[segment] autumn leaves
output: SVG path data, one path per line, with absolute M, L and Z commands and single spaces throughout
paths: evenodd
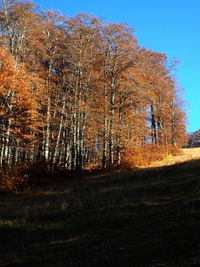
M 182 145 L 185 140 L 185 114 L 181 105 L 175 89 L 175 83 L 168 66 L 166 56 L 157 52 L 153 52 L 139 46 L 131 28 L 124 24 L 106 23 L 95 17 L 84 14 L 80 14 L 73 18 L 68 18 L 55 11 L 42 11 L 35 8 L 33 3 L 25 2 L 16 2 L 11 0 L 2 2 L 0 14 L 1 36 L 0 65 L 1 69 L 0 78 L 0 101 L 1 109 L 0 126 L 1 130 L 0 143 L 0 165 L 3 158 L 11 165 L 20 162 L 44 160 L 49 170 L 54 171 L 58 166 L 73 170 L 81 170 L 87 166 L 100 166 L 104 167 L 120 165 L 122 157 L 126 157 L 127 150 L 150 143 L 161 145 L 175 144 Z

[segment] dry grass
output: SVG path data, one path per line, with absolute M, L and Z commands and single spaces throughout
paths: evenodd
M 176 156 L 174 156 L 170 154 L 165 156 L 164 160 L 160 161 L 156 161 L 151 163 L 149 167 L 157 167 L 168 166 L 177 164 L 186 162 L 187 161 L 193 160 L 200 159 L 200 148 L 189 148 L 185 149 L 182 149 L 180 154 Z
M 47 186 L 36 186 L 27 192 L 14 194 L 0 195 L 0 266 L 53 266 L 97 267 L 112 266 L 135 266 L 142 267 L 171 266 L 175 267 L 184 266 L 200 266 L 200 171 L 200 153 L 199 149 L 182 150 L 182 154 L 176 157 L 166 156 L 165 160 L 159 163 L 161 167 L 112 172 L 102 175 L 97 173 L 88 177 L 81 177 L 77 179 Z M 175 165 L 164 167 L 160 164 L 169 165 L 170 163 Z

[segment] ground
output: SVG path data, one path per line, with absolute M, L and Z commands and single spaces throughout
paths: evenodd
M 174 157 L 167 155 L 165 161 L 155 163 L 148 168 L 139 168 L 134 170 L 103 173 L 72 179 L 49 185 L 35 186 L 26 192 L 9 195 L 0 195 L 0 266 L 137 266 L 200 266 L 200 149 L 186 149 L 181 156 Z
M 168 155 L 166 155 L 165 159 L 162 161 L 160 161 L 152 163 L 150 167 L 155 167 L 168 166 L 189 161 L 197 159 L 200 159 L 200 148 L 186 148 L 188 149 L 183 149 L 181 150 L 181 154 L 176 156 Z

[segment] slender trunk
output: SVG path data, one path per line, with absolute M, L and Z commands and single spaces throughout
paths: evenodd
M 49 63 L 47 77 L 47 85 L 46 83 L 47 88 L 47 92 L 48 96 L 47 101 L 47 110 L 46 117 L 47 115 L 46 121 L 47 125 L 45 126 L 47 127 L 46 130 L 45 149 L 45 160 L 47 164 L 48 170 L 50 170 L 50 128 L 51 110 L 51 106 L 50 83 L 52 72 L 53 65 L 52 62 L 52 58 Z
M 122 133 L 122 95 L 120 92 L 120 99 L 119 114 L 119 132 L 117 140 L 117 165 L 119 166 L 121 163 L 121 149 Z
M 153 144 L 157 144 L 157 134 L 156 123 L 155 116 L 154 103 L 152 103 L 151 108 L 151 122 L 152 138 L 152 142 Z
M 102 166 L 104 170 L 107 166 L 107 152 L 108 142 L 107 138 L 108 134 L 107 132 L 108 122 L 107 114 L 108 110 L 107 105 L 107 97 L 108 91 L 107 93 L 108 80 L 109 66 L 108 61 L 111 44 L 108 45 L 110 46 L 106 49 L 105 53 L 104 66 L 104 79 L 105 84 L 104 89 L 104 114 L 103 131 L 103 151 Z
M 74 112 L 73 117 L 73 124 L 72 128 L 73 126 L 72 133 L 72 141 L 71 156 L 71 170 L 73 171 L 75 169 L 76 163 L 76 131 L 77 133 L 76 126 L 76 112 Z
M 80 132 L 81 127 L 80 123 L 81 125 L 80 118 L 80 111 L 77 111 L 76 118 L 76 132 L 75 145 L 76 161 L 76 169 L 79 169 L 79 156 L 80 150 L 79 152 L 80 146 Z
M 163 127 L 162 122 L 162 116 L 160 114 L 160 110 L 159 112 L 157 126 L 158 140 L 159 145 L 162 145 L 164 143 L 163 138 L 162 129 L 163 131 L 162 127 L 163 129 L 162 125 Z
M 110 126 L 110 130 L 109 147 L 109 155 L 110 153 L 109 157 L 111 166 L 112 165 L 114 164 L 114 114 L 115 116 L 114 108 L 115 100 L 114 83 L 114 77 L 112 77 L 111 90 L 110 102 L 111 112 Z
M 81 102 L 82 96 L 82 89 L 83 91 L 82 85 L 83 81 L 82 80 L 82 68 L 80 65 L 79 69 L 78 82 L 78 103 L 76 120 L 77 124 L 76 129 L 76 155 L 77 153 L 76 160 L 76 169 L 78 170 L 82 170 L 82 149 L 81 144 L 82 140 L 81 139 L 83 138 L 82 125 L 81 120 L 82 122 L 82 106 Z M 80 55 L 82 51 L 80 49 Z
M 10 167 L 11 154 L 10 139 L 11 132 L 12 122 L 10 117 L 8 120 L 8 124 L 6 134 L 6 138 L 5 147 L 4 154 L 7 164 L 8 167 Z M 10 107 L 9 105 L 10 113 L 12 113 L 13 106 L 11 104 Z M 13 95 L 14 97 L 14 92 Z M 12 100 L 11 101 L 12 103 Z
M 84 143 L 85 132 L 86 124 L 86 109 L 82 114 L 82 125 L 79 136 L 80 137 L 79 152 L 79 170 L 82 171 L 83 169 L 83 159 Z
M 71 123 L 72 131 L 71 150 L 71 170 L 73 171 L 75 169 L 76 165 L 76 161 L 77 153 L 76 148 L 77 130 L 77 117 L 76 119 L 77 113 L 77 106 L 76 108 L 77 100 L 77 87 L 78 85 L 76 81 L 76 85 L 75 92 L 74 96 L 72 100 L 72 105 L 71 109 L 72 113 L 72 119 Z
M 103 138 L 103 163 L 102 161 L 103 165 L 104 170 L 107 166 L 107 97 L 106 86 L 104 89 L 104 123 Z
M 19 160 L 19 142 L 17 141 L 16 143 L 15 154 L 14 158 L 15 164 L 17 164 Z
M 175 136 L 175 105 L 174 100 L 172 100 L 171 105 L 171 131 L 172 129 L 171 143 L 173 146 L 176 145 Z
M 64 161 L 65 159 L 64 165 L 67 170 L 71 164 L 70 151 L 70 142 L 67 142 L 67 144 L 65 148 L 65 154 Z
M 47 105 L 47 127 L 46 132 L 45 147 L 45 159 L 47 163 L 49 163 L 49 159 L 50 145 L 50 107 L 51 103 L 50 96 L 48 96 Z
M 114 139 L 114 125 L 113 127 L 114 121 L 114 110 L 113 106 L 114 102 L 114 95 L 115 94 L 111 93 L 111 112 L 110 127 L 110 131 L 109 146 L 109 156 L 110 164 L 113 165 L 114 161 L 114 143 L 113 145 Z
M 59 128 L 57 138 L 54 152 L 52 162 L 52 172 L 54 171 L 55 163 L 56 163 L 56 159 L 58 152 L 60 140 L 61 134 L 63 128 L 64 114 L 66 102 L 66 96 L 63 101 L 63 104 L 61 112 L 61 116 Z
M 3 139 L 2 137 L 1 142 L 1 147 L 0 160 L 0 166 L 2 167 L 4 153 L 5 145 L 4 137 Z

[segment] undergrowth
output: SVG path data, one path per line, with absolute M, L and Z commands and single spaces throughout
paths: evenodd
M 11 168 L 5 173 L 0 173 L 0 192 L 9 192 L 24 191 L 30 188 L 31 184 L 42 184 L 43 182 L 47 183 L 54 180 L 55 184 L 58 180 L 58 176 L 64 177 L 66 179 L 79 177 L 82 175 L 84 176 L 89 173 L 95 173 L 96 171 L 100 171 L 104 172 L 106 170 L 99 170 L 102 168 L 98 165 L 88 165 L 85 171 L 81 173 L 79 172 L 72 172 L 63 168 L 59 169 L 55 169 L 53 175 L 48 169 L 47 164 L 43 161 L 38 161 L 38 162 L 26 164 L 19 164 Z M 117 164 L 112 165 L 112 166 L 108 164 L 107 170 L 121 169 L 128 170 L 143 166 L 147 166 L 156 161 L 161 161 L 166 157 L 170 155 L 175 155 L 179 154 L 181 150 L 179 147 L 170 145 L 164 146 L 157 145 L 153 145 L 149 144 L 149 145 L 140 146 L 131 148 L 131 147 L 126 148 L 124 153 L 122 153 L 122 158 L 120 166 L 117 166 Z
M 122 169 L 123 167 L 131 169 L 136 167 L 147 166 L 156 161 L 162 161 L 166 156 L 171 155 L 175 156 L 181 153 L 181 148 L 177 146 L 169 145 L 165 146 L 148 144 L 149 145 L 135 147 L 133 148 L 128 148 L 127 147 L 126 152 L 123 156 L 121 165 Z

